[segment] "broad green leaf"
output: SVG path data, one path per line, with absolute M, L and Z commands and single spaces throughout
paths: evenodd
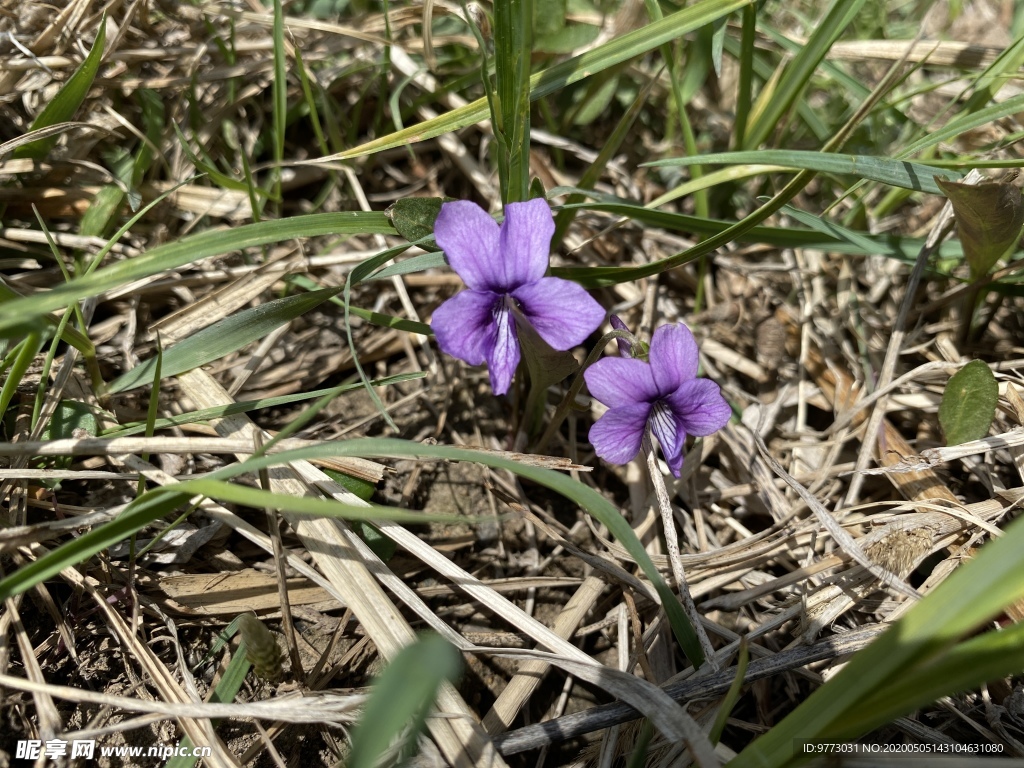
M 327 468 L 322 469 L 332 480 L 345 488 L 364 501 L 370 501 L 376 490 L 376 486 L 368 481 L 334 470 Z
M 352 528 L 382 562 L 388 562 L 394 555 L 397 549 L 397 545 L 394 541 L 387 537 L 375 526 L 371 523 L 357 520 L 351 522 Z
M 708 154 L 689 157 L 671 158 L 643 164 L 650 167 L 705 165 L 719 164 L 731 165 L 768 164 L 825 173 L 850 175 L 898 187 L 936 194 L 944 194 L 940 184 L 945 180 L 956 181 L 963 177 L 960 173 L 923 164 L 872 156 L 836 154 L 821 152 L 785 150 L 762 150 L 754 151 Z
M 69 439 L 78 435 L 96 436 L 98 432 L 98 422 L 95 413 L 91 407 L 83 402 L 71 400 L 61 400 L 39 437 L 43 441 L 48 441 L 62 439 Z
M 646 53 L 666 43 L 713 22 L 718 19 L 751 4 L 755 0 L 702 0 L 656 22 L 615 38 L 591 50 L 555 65 L 533 76 L 530 81 L 530 100 L 534 101 L 563 89 L 592 75 Z M 488 116 L 487 99 L 482 98 L 434 118 L 317 161 L 326 162 L 352 158 L 429 139 L 485 120 Z
M 162 366 L 163 376 L 173 376 L 209 363 L 264 337 L 273 330 L 310 310 L 340 292 L 340 287 L 280 298 L 231 315 L 197 332 L 164 352 Z M 109 384 L 110 393 L 122 392 L 151 382 L 155 362 L 154 358 L 142 363 Z
M 414 643 L 401 650 L 389 663 L 374 684 L 360 720 L 352 733 L 352 748 L 346 764 L 348 768 L 374 768 L 396 738 L 402 736 L 403 742 L 399 750 L 400 758 L 388 764 L 401 764 L 424 726 L 426 718 L 442 683 L 455 681 L 460 674 L 462 662 L 459 652 L 449 643 L 438 635 L 430 633 L 422 636 Z
M 151 275 L 211 257 L 294 238 L 322 235 L 353 234 L 397 234 L 382 212 L 342 212 L 297 216 L 279 220 L 268 220 L 236 227 L 204 231 L 152 249 L 140 256 L 121 261 L 43 293 L 0 303 L 0 333 L 7 329 L 22 327 L 29 318 L 38 317 L 76 301 Z
M 998 181 L 985 182 L 974 185 L 951 182 L 935 177 L 936 182 L 949 199 L 953 208 L 959 234 L 972 279 L 976 280 L 988 274 L 997 261 L 1018 243 L 1024 225 L 1024 203 L 1020 189 L 1013 183 Z
M 566 26 L 567 0 L 533 0 L 533 21 L 534 33 L 538 37 L 553 35 Z
M 386 214 L 397 232 L 412 243 L 433 235 L 434 224 L 444 202 L 455 199 L 440 197 L 413 197 L 400 199 L 387 209 Z
M 97 26 L 97 36 L 87 57 L 32 123 L 30 130 L 44 129 L 71 120 L 80 107 L 92 85 L 99 68 L 104 49 L 106 24 L 105 16 Z M 17 158 L 41 159 L 47 155 L 56 143 L 58 136 L 54 135 L 19 147 L 13 155 Z
M 947 445 L 956 445 L 985 437 L 994 419 L 998 400 L 998 385 L 988 365 L 978 359 L 968 363 L 949 380 L 944 391 L 938 412 L 939 420 L 947 441 Z

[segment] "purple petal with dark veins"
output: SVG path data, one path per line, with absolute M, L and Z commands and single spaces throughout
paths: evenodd
M 686 438 L 686 432 L 677 419 L 668 402 L 661 400 L 654 404 L 649 420 L 654 437 L 656 437 L 670 469 L 678 477 L 682 463 L 682 448 Z
M 508 390 L 520 359 L 520 347 L 517 337 L 514 316 L 503 299 L 494 314 L 494 326 L 495 332 L 493 346 L 488 355 L 488 362 L 491 385 L 496 395 L 504 395 Z
M 506 292 L 507 286 L 500 250 L 500 232 L 498 224 L 481 207 L 470 201 L 455 201 L 444 203 L 434 225 L 434 234 L 437 245 L 444 251 L 450 265 L 470 289 L 491 290 L 500 293 Z
M 607 357 L 592 364 L 584 373 L 584 378 L 591 395 L 610 408 L 614 408 L 637 403 L 648 403 L 657 398 L 658 393 L 649 365 L 639 359 Z
M 440 348 L 443 352 L 473 365 L 484 364 L 494 346 L 495 329 L 494 308 L 501 300 L 500 296 L 487 291 L 464 290 L 442 304 L 435 310 L 431 319 L 431 325 Z
M 554 349 L 564 351 L 582 343 L 604 320 L 605 312 L 601 305 L 576 283 L 559 278 L 547 277 L 516 288 L 511 295 L 519 304 L 522 312 L 541 337 Z
M 686 326 L 680 323 L 662 325 L 653 334 L 649 352 L 649 358 L 654 378 L 661 395 L 666 396 L 677 390 L 682 382 L 695 379 L 698 368 L 698 347 L 692 334 Z
M 639 451 L 651 406 L 646 403 L 636 403 L 608 410 L 591 428 L 589 434 L 590 441 L 598 456 L 612 464 L 625 464 L 634 458 Z
M 708 379 L 696 379 L 683 382 L 675 393 L 669 396 L 667 400 L 678 422 L 687 433 L 699 436 L 707 436 L 724 427 L 728 422 L 732 414 L 732 410 L 722 394 L 718 384 Z
M 550 256 L 550 246 L 555 227 L 550 207 L 545 200 L 538 198 L 526 202 L 510 203 L 505 206 L 505 218 L 500 230 L 500 257 L 504 270 L 504 285 L 510 290 L 540 280 L 547 270 Z

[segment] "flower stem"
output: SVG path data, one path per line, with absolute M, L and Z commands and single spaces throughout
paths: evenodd
M 696 634 L 706 661 L 714 672 L 718 670 L 714 650 L 704 629 L 701 617 L 689 592 L 679 548 L 677 531 L 673 515 L 671 501 L 656 456 L 648 428 L 643 439 L 642 450 L 645 456 L 649 473 L 661 513 L 668 558 L 679 592 L 684 610 Z

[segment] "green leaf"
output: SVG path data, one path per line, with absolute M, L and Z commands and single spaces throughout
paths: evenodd
M 968 363 L 949 380 L 944 391 L 938 414 L 940 423 L 950 446 L 983 438 L 988 432 L 994 419 L 998 398 L 998 385 L 989 367 L 979 359 Z
M 162 365 L 164 376 L 173 376 L 209 363 L 264 337 L 274 329 L 310 310 L 340 292 L 341 288 L 337 287 L 282 298 L 236 313 L 203 329 L 164 352 Z M 108 386 L 111 393 L 123 392 L 151 381 L 156 360 L 152 358 L 122 375 Z
M 228 665 L 209 699 L 211 703 L 229 703 L 234 700 L 240 690 L 251 665 L 246 650 L 244 639 Z M 181 752 L 188 750 L 185 754 L 178 754 L 171 757 L 165 765 L 165 768 L 193 768 L 199 758 L 191 756 L 192 742 L 186 734 L 181 739 L 178 745 Z M 229 626 L 228 630 L 233 630 L 238 621 L 237 617 Z
M 323 468 L 323 471 L 334 481 L 365 501 L 370 501 L 376 490 L 376 485 L 367 481 L 333 469 Z
M 783 120 L 786 113 L 806 88 L 815 70 L 844 29 L 856 18 L 864 4 L 864 0 L 833 0 L 828 10 L 819 23 L 815 25 L 809 38 L 798 54 L 786 66 L 775 88 L 764 88 L 753 108 L 749 127 L 745 140 L 745 147 L 754 148 L 763 143 Z
M 973 679 L 990 679 L 1020 669 L 1021 630 L 1014 628 L 1009 636 L 1000 631 L 958 643 L 996 616 L 1009 605 L 1024 598 L 1024 570 L 1020 566 L 1020 552 L 1024 545 L 1024 521 L 1017 519 L 1007 526 L 1002 536 L 986 544 L 975 557 L 960 567 L 869 646 L 852 657 L 843 669 L 767 733 L 760 737 L 730 762 L 730 768 L 781 768 L 792 763 L 795 740 L 851 740 L 878 726 L 878 717 L 888 715 L 897 703 L 888 698 L 885 692 L 901 694 L 898 711 L 905 713 L 920 705 L 920 695 L 925 692 L 951 694 Z M 1005 642 L 1016 646 L 1011 654 L 1006 646 L 998 648 Z
M 650 167 L 705 165 L 718 164 L 731 165 L 767 164 L 826 173 L 850 175 L 898 187 L 936 194 L 943 194 L 942 181 L 958 181 L 963 175 L 953 170 L 946 170 L 923 164 L 872 156 L 839 154 L 808 151 L 778 150 L 754 151 L 708 154 L 689 157 L 671 158 L 643 164 Z
M 137 499 L 118 517 L 83 534 L 0 579 L 0 601 L 26 590 L 61 571 L 124 539 L 147 524 L 173 511 L 197 494 L 259 508 L 274 508 L 307 514 L 339 516 L 349 519 L 386 519 L 426 521 L 443 519 L 436 516 L 405 512 L 384 507 L 357 508 L 331 501 L 307 497 L 288 497 L 218 481 L 298 460 L 350 456 L 415 459 L 420 458 L 473 462 L 494 468 L 507 470 L 550 489 L 571 500 L 604 525 L 623 546 L 654 586 L 676 637 L 687 656 L 697 667 L 705 662 L 700 645 L 677 596 L 672 592 L 633 530 L 614 504 L 593 488 L 552 470 L 523 464 L 493 453 L 449 446 L 429 445 L 396 439 L 364 438 L 322 444 L 247 460 L 211 473 L 202 480 L 191 480 L 169 487 L 153 489 Z
M 69 439 L 76 436 L 76 429 L 80 437 L 83 433 L 95 437 L 98 433 L 98 422 L 95 414 L 91 407 L 84 402 L 69 400 L 61 400 L 40 436 L 41 441 L 48 441 L 62 439 Z
M 351 525 L 353 529 L 381 561 L 388 562 L 394 555 L 397 549 L 397 545 L 394 541 L 382 534 L 376 526 L 366 521 L 352 521 Z
M 751 4 L 754 0 L 702 0 L 659 21 L 615 38 L 591 50 L 555 65 L 533 76 L 530 80 L 530 100 L 534 101 L 562 90 L 567 86 L 641 55 L 744 7 Z M 488 115 L 486 99 L 482 97 L 473 102 L 418 124 L 322 159 L 318 163 L 352 158 L 429 139 L 486 120 Z
M 102 17 L 97 27 L 97 36 L 87 57 L 33 122 L 29 130 L 38 130 L 71 120 L 80 107 L 92 85 L 99 68 L 105 45 L 106 18 Z M 13 154 L 15 158 L 41 159 L 47 155 L 56 143 L 58 136 L 54 135 L 22 146 Z
M 389 278 L 396 275 L 401 275 L 424 271 L 428 269 L 449 266 L 442 252 L 431 252 L 412 257 L 384 268 L 366 279 L 372 281 Z
M 972 279 L 976 280 L 988 274 L 999 259 L 1018 243 L 1024 225 L 1024 203 L 1020 189 L 1010 182 L 992 181 L 972 185 L 946 181 L 936 176 L 935 181 L 950 200 L 953 208 L 961 241 Z
M 455 199 L 444 197 L 415 197 L 400 199 L 390 206 L 385 213 L 398 233 L 411 242 L 415 242 L 427 237 L 432 236 L 436 219 L 443 203 Z
M 42 316 L 51 311 L 118 286 L 210 257 L 299 237 L 335 234 L 397 234 L 382 212 L 341 212 L 326 214 L 313 214 L 266 221 L 230 228 L 205 231 L 153 248 L 141 256 L 121 261 L 45 292 L 0 303 L 0 333 L 7 329 L 23 327 L 29 318 Z
M 438 635 L 432 633 L 424 635 L 411 645 L 404 648 L 394 657 L 374 684 L 360 720 L 352 733 L 352 747 L 347 764 L 347 768 L 374 768 L 395 738 L 403 737 L 400 754 L 408 756 L 408 750 L 415 745 L 415 739 L 423 729 L 427 715 L 443 682 L 454 682 L 461 671 L 461 656 L 453 646 Z M 389 764 L 401 764 L 404 760 L 400 757 Z

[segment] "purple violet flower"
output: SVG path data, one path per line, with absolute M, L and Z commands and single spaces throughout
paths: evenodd
M 488 364 L 492 389 L 499 395 L 507 393 L 520 358 L 520 346 L 516 331 L 517 323 L 527 321 L 545 342 L 556 350 L 565 351 L 581 343 L 602 323 L 606 311 L 577 283 L 544 275 L 548 267 L 551 240 L 555 227 L 550 208 L 542 198 L 505 206 L 505 219 L 500 227 L 481 207 L 470 201 L 445 202 L 435 222 L 434 235 L 452 267 L 468 287 L 435 309 L 431 324 L 441 350 L 472 365 Z
M 610 408 L 591 428 L 589 438 L 598 456 L 612 464 L 626 464 L 640 451 L 644 430 L 649 426 L 657 440 L 673 475 L 679 478 L 683 460 L 683 446 L 687 435 L 707 436 L 726 425 L 731 415 L 731 408 L 721 394 L 719 386 L 711 380 L 696 378 L 698 367 L 698 347 L 690 329 L 680 323 L 661 326 L 653 334 L 649 351 L 649 363 L 630 357 L 606 357 L 593 364 L 584 373 L 586 383 L 592 395 Z

